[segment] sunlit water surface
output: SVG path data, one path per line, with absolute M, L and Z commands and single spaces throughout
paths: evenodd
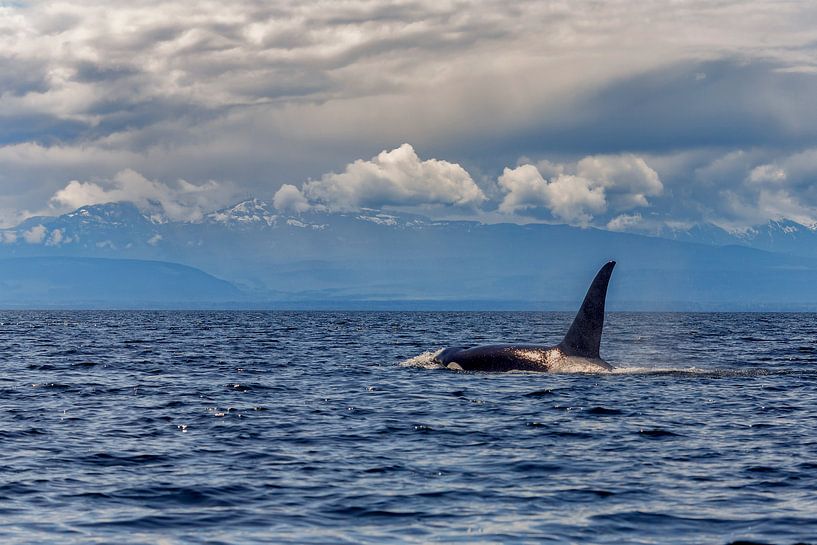
M 0 534 L 1 543 L 234 544 L 265 543 L 728 543 L 739 540 L 775 543 L 817 542 L 817 314 L 608 314 L 602 354 L 620 370 L 602 375 L 472 374 L 432 368 L 427 354 L 447 345 L 505 342 L 557 342 L 573 316 L 564 313 L 168 312 L 0 312 L 1 415 Z

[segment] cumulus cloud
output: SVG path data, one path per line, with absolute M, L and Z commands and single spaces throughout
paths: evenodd
M 54 229 L 50 234 L 45 242 L 46 246 L 58 246 L 63 243 L 64 239 L 63 233 L 61 229 Z
M 592 156 L 581 159 L 574 167 L 546 162 L 544 166 L 552 177 L 547 181 L 536 166 L 529 164 L 522 165 L 514 169 L 506 168 L 498 180 L 499 186 L 506 193 L 499 206 L 499 211 L 510 214 L 527 212 L 544 208 L 559 219 L 575 225 L 587 225 L 598 215 L 610 210 L 617 212 L 650 205 L 647 197 L 660 195 L 664 189 L 658 174 L 642 158 L 631 155 L 615 156 Z
M 325 174 L 319 179 L 305 182 L 300 190 L 290 185 L 283 186 L 275 195 L 275 206 L 281 209 L 305 210 L 308 206 L 316 206 L 330 210 L 354 210 L 363 207 L 442 205 L 462 207 L 474 207 L 486 200 L 486 196 L 473 180 L 468 172 L 458 164 L 436 159 L 421 160 L 411 145 L 404 144 L 394 150 L 382 152 L 368 161 L 358 160 L 347 165 L 343 172 Z
M 26 243 L 31 244 L 41 244 L 45 239 L 47 232 L 47 228 L 42 225 L 37 225 L 24 232 L 23 231 L 22 236 Z
M 606 210 L 606 203 L 603 188 L 588 180 L 570 175 L 560 175 L 548 183 L 533 165 L 523 165 L 514 169 L 506 168 L 498 180 L 500 187 L 507 193 L 499 206 L 500 211 L 506 213 L 524 213 L 530 209 L 547 208 L 557 217 L 570 223 L 586 225 L 592 220 L 594 214 L 600 213 Z
M 85 205 L 99 204 L 111 202 L 131 202 L 144 210 L 155 210 L 158 204 L 167 217 L 174 220 L 198 220 L 203 214 L 227 202 L 232 194 L 232 189 L 213 181 L 198 185 L 180 179 L 173 184 L 167 184 L 154 180 L 149 180 L 136 171 L 128 169 L 120 172 L 111 179 L 103 182 L 88 182 L 72 181 L 52 196 L 50 203 L 57 210 L 72 210 Z
M 613 209 L 620 210 L 650 206 L 647 197 L 660 195 L 663 190 L 663 185 L 656 171 L 646 164 L 644 159 L 631 154 L 611 156 L 593 156 L 584 158 L 578 162 L 576 170 L 579 177 L 594 181 L 603 187 L 608 201 Z
M 293 185 L 289 184 L 285 184 L 275 193 L 273 203 L 275 208 L 282 211 L 300 213 L 304 212 L 312 208 L 307 199 L 301 191 Z
M 0 234 L 0 241 L 4 244 L 12 244 L 16 242 L 18 238 L 18 234 L 14 231 L 2 231 Z
M 617 231 L 626 231 L 631 230 L 635 227 L 640 225 L 643 221 L 642 215 L 637 213 L 635 214 L 622 214 L 615 217 L 608 222 L 606 226 L 608 230 Z

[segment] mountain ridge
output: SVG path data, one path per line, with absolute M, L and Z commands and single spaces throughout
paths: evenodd
M 790 244 L 810 243 L 813 231 L 785 223 L 772 224 L 775 236 L 752 235 L 760 247 L 751 247 L 741 238 L 724 237 L 721 245 L 622 232 L 548 224 L 486 224 L 473 221 L 432 220 L 418 215 L 370 209 L 331 213 L 315 211 L 285 215 L 264 201 L 249 199 L 190 221 L 171 221 L 127 203 L 85 206 L 62 216 L 31 218 L 14 229 L 0 230 L 0 258 L 54 256 L 154 260 L 187 264 L 227 281 L 242 291 L 242 301 L 249 303 L 323 301 L 330 306 L 350 301 L 433 301 L 517 301 L 524 309 L 529 301 L 575 302 L 599 264 L 613 258 L 621 263 L 610 289 L 634 308 L 722 308 L 817 307 L 817 251 L 812 255 L 775 251 L 780 236 Z

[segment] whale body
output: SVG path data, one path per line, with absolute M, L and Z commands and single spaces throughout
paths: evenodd
M 600 347 L 604 317 L 607 288 L 616 261 L 610 261 L 601 268 L 591 284 L 579 310 L 562 342 L 555 346 L 532 344 L 506 345 L 491 345 L 471 347 L 452 347 L 444 349 L 434 356 L 434 361 L 453 370 L 493 372 L 520 371 L 559 372 L 600 372 L 609 371 L 614 368 L 600 357 Z

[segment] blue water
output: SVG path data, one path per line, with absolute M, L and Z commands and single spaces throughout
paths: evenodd
M 573 316 L 564 313 L 0 312 L 1 463 L 0 468 L 0 539 L 1 543 L 234 544 L 267 543 L 729 543 L 740 540 L 770 543 L 817 542 L 817 314 L 609 314 L 602 354 L 620 370 L 604 375 L 471 374 L 431 368 L 429 353 L 449 344 L 507 342 L 557 342 Z

